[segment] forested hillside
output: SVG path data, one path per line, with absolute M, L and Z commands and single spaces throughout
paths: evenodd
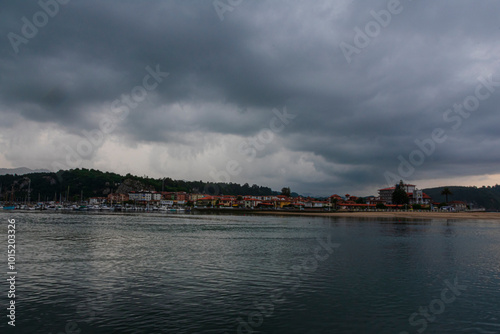
M 115 173 L 103 172 L 92 169 L 75 169 L 56 173 L 34 173 L 22 175 L 0 175 L 0 200 L 9 200 L 13 188 L 15 201 L 25 201 L 28 197 L 28 189 L 30 189 L 30 199 L 35 202 L 39 197 L 41 201 L 66 199 L 73 201 L 79 200 L 82 193 L 84 198 L 104 196 L 110 193 L 120 192 L 124 193 L 131 190 L 182 191 L 193 193 L 200 193 L 234 195 L 273 195 L 280 194 L 267 187 L 263 187 L 255 185 L 230 183 L 214 183 L 199 181 L 192 181 L 174 180 L 170 178 L 155 179 L 147 177 L 141 177 L 128 174 L 124 176 Z
M 448 200 L 451 201 L 455 200 L 464 201 L 468 203 L 473 203 L 479 207 L 483 207 L 490 211 L 496 211 L 500 210 L 500 188 L 499 184 L 494 186 L 473 187 L 453 186 L 448 187 L 453 194 L 448 196 Z M 444 187 L 434 188 L 424 189 L 423 191 L 432 197 L 433 201 L 438 202 L 445 202 L 445 196 L 440 194 L 442 193 Z

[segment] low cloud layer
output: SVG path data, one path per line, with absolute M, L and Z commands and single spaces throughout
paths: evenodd
M 119 1 L 44 0 L 28 3 L 7 2 L 0 14 L 0 164 L 4 167 L 54 168 L 61 167 L 89 167 L 119 172 L 182 179 L 257 183 L 278 189 L 289 185 L 293 191 L 323 195 L 349 192 L 367 196 L 397 177 L 426 186 L 452 181 L 456 182 L 496 181 L 495 175 L 500 174 L 499 132 L 500 78 L 500 26 L 497 19 L 500 3 L 460 1 L 427 2 L 415 1 L 373 1 L 368 4 L 348 0 L 309 2 L 300 1 Z

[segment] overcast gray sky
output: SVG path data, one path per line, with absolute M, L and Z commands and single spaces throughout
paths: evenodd
M 345 194 L 370 195 L 400 177 L 419 186 L 496 184 L 500 178 L 500 70 L 500 2 L 492 1 L 309 1 L 252 1 L 248 0 L 186 1 L 121 1 L 43 0 L 39 2 L 4 1 L 0 15 L 0 167 L 20 167 L 56 169 L 84 167 L 116 172 L 191 180 L 224 181 L 265 185 L 277 190 L 289 185 L 293 191 L 318 195 Z

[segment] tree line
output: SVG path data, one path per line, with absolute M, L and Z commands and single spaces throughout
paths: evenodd
M 144 189 L 153 189 L 157 191 L 199 193 L 214 195 L 241 195 L 266 196 L 279 195 L 281 192 L 274 191 L 270 188 L 256 185 L 229 183 L 218 183 L 198 181 L 175 180 L 169 177 L 159 178 L 151 178 L 147 176 L 140 176 L 129 174 L 123 175 L 91 169 L 79 168 L 52 173 L 33 173 L 22 175 L 0 175 L 0 201 L 10 200 L 11 194 L 18 203 L 26 200 L 37 201 L 57 200 L 62 199 L 72 201 L 80 200 L 81 195 L 85 199 L 91 197 L 102 197 L 117 191 L 122 183 L 126 180 L 138 181 Z M 142 189 L 132 189 L 137 191 Z

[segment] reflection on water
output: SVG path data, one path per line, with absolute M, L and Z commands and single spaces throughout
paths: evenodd
M 500 288 L 500 225 L 495 222 L 479 222 L 448 220 L 389 220 L 295 217 L 240 216 L 177 216 L 126 214 L 89 215 L 85 214 L 7 213 L 2 218 L 16 218 L 18 251 L 17 314 L 16 333 L 68 333 L 79 330 L 83 333 L 382 333 L 417 333 L 425 320 L 428 333 L 499 333 Z M 422 307 L 437 305 L 447 281 L 452 282 L 456 278 L 468 288 L 431 321 L 422 315 L 414 316 L 412 325 L 408 319 Z M 7 327 L 5 321 L 0 324 L 2 330 Z M 2 225 L 2 233 L 6 234 L 6 226 Z

